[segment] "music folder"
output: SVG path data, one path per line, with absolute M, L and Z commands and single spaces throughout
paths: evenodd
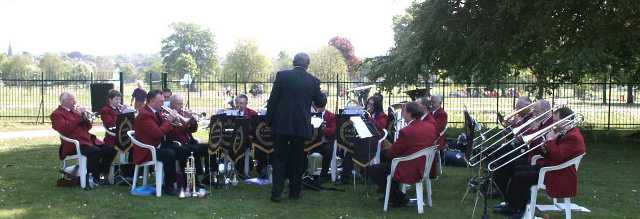
M 354 127 L 359 138 L 363 139 L 364 138 L 368 138 L 373 136 L 369 129 L 365 123 L 360 116 L 353 116 L 351 117 L 350 118 L 350 122 L 351 121 Z

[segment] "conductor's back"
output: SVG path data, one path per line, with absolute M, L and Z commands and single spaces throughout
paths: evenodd
M 310 113 L 312 102 L 318 101 L 322 98 L 320 90 L 319 80 L 307 72 L 306 70 L 310 62 L 308 55 L 301 53 L 295 56 L 293 62 L 294 68 L 291 70 L 281 71 L 277 73 L 267 105 L 267 123 L 271 128 L 274 140 L 274 152 L 272 153 L 273 173 L 272 191 L 271 200 L 274 202 L 280 202 L 284 186 L 285 179 L 289 177 L 289 199 L 299 199 L 301 190 L 301 182 L 303 170 L 304 152 L 304 140 L 311 138 L 312 132 L 312 127 L 310 121 Z

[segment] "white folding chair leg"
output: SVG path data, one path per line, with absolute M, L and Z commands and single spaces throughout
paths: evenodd
M 132 186 L 131 191 L 134 191 L 136 189 L 138 178 L 139 174 L 138 176 L 139 171 L 138 173 L 139 166 L 137 165 L 135 165 L 134 170 L 134 174 L 132 180 Z
M 390 194 L 390 190 L 392 177 L 390 175 L 388 176 L 387 177 L 387 182 L 385 192 L 384 206 L 383 209 L 386 213 L 388 210 L 388 206 Z
M 533 219 L 535 216 L 536 205 L 537 199 L 537 193 L 538 189 L 537 186 L 533 185 L 535 186 L 531 186 L 530 191 L 530 200 L 525 213 L 524 218 L 527 219 Z
M 86 178 L 87 180 L 87 158 L 84 156 L 80 156 L 79 161 L 79 174 L 80 178 L 81 188 L 86 188 L 87 183 Z
M 143 166 L 143 186 L 146 186 L 148 183 L 147 179 L 149 176 L 149 172 L 148 165 L 144 165 L 146 166 Z
M 156 196 L 161 198 L 163 181 L 164 176 L 163 167 L 163 163 L 161 162 L 156 162 L 154 166 L 155 168 L 155 176 L 156 192 Z
M 565 215 L 565 219 L 571 219 L 571 214 L 572 208 L 570 198 L 564 198 L 564 205 Z
M 420 214 L 424 213 L 424 208 L 423 189 L 423 183 L 421 182 L 419 182 L 415 184 L 417 200 L 418 213 Z
M 432 191 L 431 180 L 427 178 L 425 181 L 425 183 L 427 191 L 427 203 L 429 207 L 432 207 Z
M 334 182 L 336 181 L 337 175 L 337 147 L 335 141 L 333 145 L 332 157 L 330 165 L 331 173 L 331 181 Z
M 109 175 L 108 173 L 107 179 L 110 184 L 114 184 L 115 182 L 114 176 L 115 172 L 115 166 L 113 165 L 111 165 L 109 171 Z

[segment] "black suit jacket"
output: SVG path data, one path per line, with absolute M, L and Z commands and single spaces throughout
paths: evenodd
M 274 134 L 299 136 L 307 139 L 311 138 L 312 132 L 312 127 L 310 123 L 310 111 L 312 102 L 317 101 L 321 98 L 320 81 L 315 77 L 302 68 L 297 67 L 291 70 L 281 71 L 277 73 L 267 105 L 267 122 Z

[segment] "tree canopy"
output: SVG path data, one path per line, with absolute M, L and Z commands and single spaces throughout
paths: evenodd
M 224 80 L 230 81 L 234 81 L 237 73 L 237 80 L 245 82 L 254 81 L 261 79 L 266 79 L 272 69 L 271 64 L 271 60 L 261 53 L 256 42 L 252 40 L 240 40 L 236 42 L 235 47 L 227 54 L 223 64 Z
M 336 81 L 336 76 L 340 77 L 340 80 L 345 80 L 347 79 L 340 76 L 346 76 L 348 72 L 348 67 L 344 57 L 343 56 L 340 51 L 333 47 L 328 45 L 322 47 L 310 54 L 310 61 L 309 72 L 313 74 L 317 77 L 322 81 Z
M 523 72 L 531 72 L 536 79 L 539 96 L 548 85 L 548 81 L 559 80 L 576 82 L 588 75 L 608 74 L 617 75 L 637 75 L 640 68 L 640 2 L 631 0 L 606 1 L 582 0 L 553 1 L 501 0 L 495 1 L 477 0 L 427 0 L 421 3 L 415 3 L 407 9 L 407 13 L 394 18 L 395 46 L 389 50 L 387 55 L 367 60 L 372 66 L 369 75 L 371 79 L 384 79 L 384 85 L 388 88 L 400 85 L 419 84 L 424 83 L 424 79 L 434 75 L 465 83 L 492 83 L 506 80 Z
M 177 65 L 178 58 L 182 56 L 182 54 L 188 54 L 194 59 L 200 73 L 207 75 L 219 72 L 218 62 L 218 58 L 216 53 L 217 47 L 215 42 L 213 33 L 208 29 L 196 24 L 179 22 L 171 24 L 170 26 L 173 30 L 173 34 L 162 40 L 162 45 L 161 54 L 165 68 L 168 73 L 177 77 L 181 77 L 179 69 Z

